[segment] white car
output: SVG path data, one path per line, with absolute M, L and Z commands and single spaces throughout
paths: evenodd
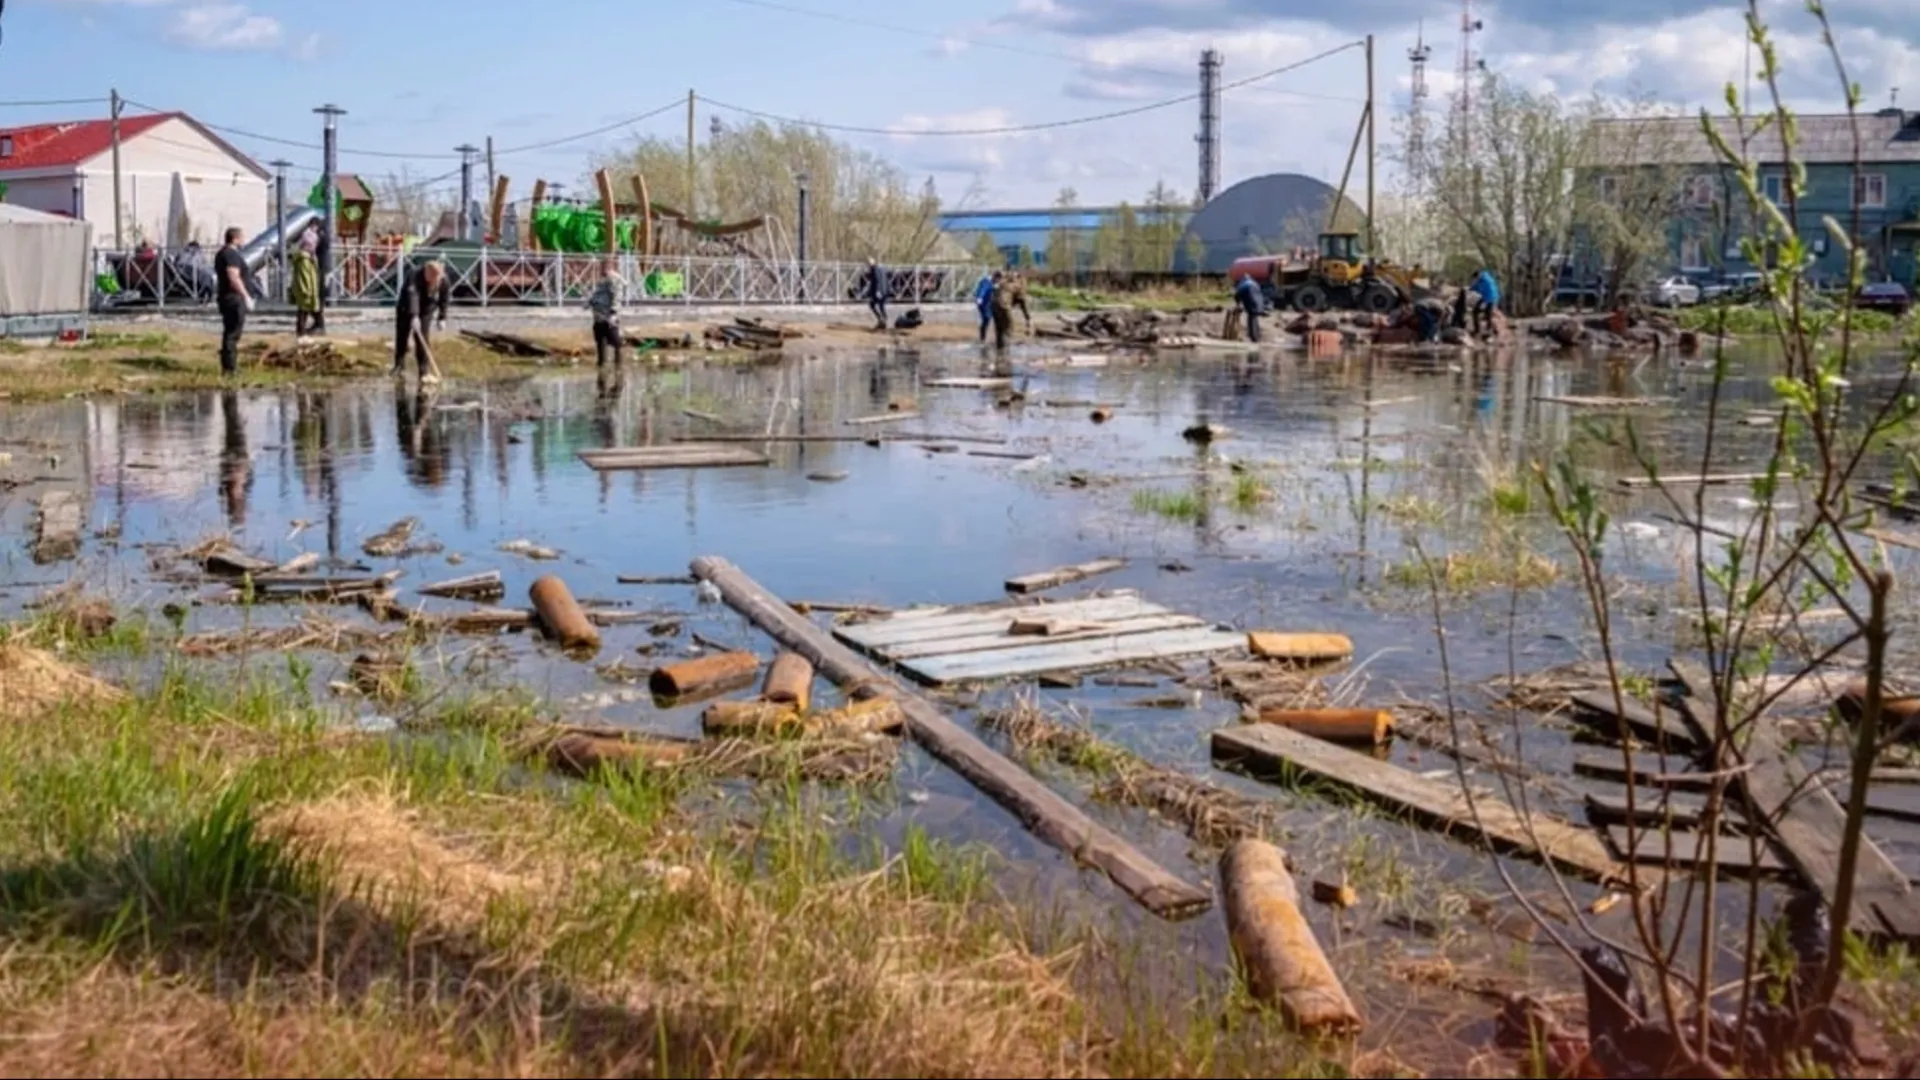
M 1674 276 L 1657 281 L 1646 290 L 1647 302 L 1654 305 L 1668 307 L 1690 306 L 1698 303 L 1702 297 L 1700 287 L 1682 277 Z

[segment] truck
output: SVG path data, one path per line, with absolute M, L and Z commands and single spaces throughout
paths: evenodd
M 1236 286 L 1241 279 L 1249 276 L 1260 286 L 1272 308 L 1314 313 L 1331 309 L 1356 310 L 1385 315 L 1404 303 L 1421 299 L 1429 293 L 1416 268 L 1401 267 L 1387 260 L 1370 260 L 1361 249 L 1357 232 L 1331 231 L 1319 235 L 1316 252 L 1252 256 L 1237 259 L 1229 268 L 1229 283 Z

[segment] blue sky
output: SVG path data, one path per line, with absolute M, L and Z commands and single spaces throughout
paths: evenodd
M 310 108 L 327 100 L 343 105 L 342 147 L 414 155 L 410 160 L 346 153 L 342 167 L 378 179 L 403 166 L 414 180 L 454 170 L 461 141 L 511 148 L 602 127 L 699 93 L 715 100 L 804 119 L 891 130 L 995 128 L 1089 116 L 1192 93 L 1199 49 L 1220 48 L 1228 81 L 1289 64 L 1375 33 L 1384 145 L 1393 141 L 1409 96 L 1406 50 L 1422 32 L 1435 48 L 1429 74 L 1436 117 L 1454 83 L 1459 0 L 1358 0 L 1311 6 L 1286 0 L 772 0 L 572 0 L 533 5 L 495 0 L 402 4 L 354 0 L 13 0 L 0 27 L 0 101 L 104 97 L 110 86 L 142 105 L 188 111 L 207 122 L 312 146 L 289 146 L 237 134 L 233 142 L 263 160 L 284 155 L 300 169 L 318 167 L 319 123 Z M 1743 61 L 1737 0 L 1621 0 L 1598 6 L 1552 0 L 1482 2 L 1476 47 L 1491 67 L 1539 88 L 1579 97 L 1594 90 L 1640 90 L 1688 105 L 1710 102 Z M 920 178 L 931 176 L 949 205 L 1045 205 L 1068 185 L 1088 204 L 1138 198 L 1159 178 L 1186 193 L 1194 188 L 1196 105 L 1189 102 L 1123 119 L 1024 135 L 964 136 L 846 135 Z M 1225 96 L 1226 180 L 1292 169 L 1337 180 L 1365 91 L 1363 54 L 1354 49 Z M 1903 104 L 1920 108 L 1920 0 L 1829 0 L 1856 78 L 1876 106 L 1904 83 Z M 1803 108 L 1833 107 L 1836 98 L 1799 0 L 1764 0 L 1795 73 L 1788 88 Z M 618 146 L 624 131 L 498 158 L 517 186 L 539 177 L 576 182 L 592 154 Z M 0 109 L 4 124 L 104 114 L 104 105 Z M 684 106 L 630 129 L 684 138 Z M 711 116 L 741 118 L 702 103 L 696 120 L 703 139 Z

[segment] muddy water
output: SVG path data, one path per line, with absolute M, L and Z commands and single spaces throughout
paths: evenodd
M 1494 522 L 1567 567 L 1566 544 L 1540 514 L 1498 514 L 1489 492 L 1531 459 L 1566 450 L 1609 495 L 1616 522 L 1601 562 L 1627 584 L 1620 611 L 1627 662 L 1652 671 L 1686 638 L 1674 615 L 1686 547 L 1654 498 L 1618 495 L 1614 479 L 1637 472 L 1629 456 L 1582 435 L 1595 411 L 1538 399 L 1572 394 L 1668 398 L 1633 415 L 1669 471 L 1697 472 L 1709 375 L 1704 365 L 1527 355 L 1454 361 L 1216 353 L 1071 358 L 1030 350 L 1011 358 L 1026 404 L 1002 409 L 990 390 L 925 387 L 923 379 L 986 371 L 975 348 L 830 353 L 785 363 L 547 373 L 419 395 L 396 384 L 88 400 L 0 411 L 0 536 L 0 615 L 12 616 L 45 586 L 79 574 L 94 591 L 155 610 L 208 592 L 154 575 L 149 554 L 221 533 L 271 560 L 311 552 L 339 563 L 405 569 L 400 588 L 497 568 L 515 605 L 538 575 L 561 573 L 578 597 L 660 616 L 607 630 L 600 658 L 638 668 L 699 651 L 692 637 L 766 651 L 744 621 L 682 586 L 621 586 L 619 574 L 682 574 L 693 556 L 719 553 L 787 599 L 897 606 L 989 600 L 1009 576 L 1115 554 L 1131 565 L 1079 588 L 1135 587 L 1156 602 L 1235 627 L 1343 631 L 1356 641 L 1366 702 L 1445 701 L 1448 671 L 1461 709 L 1491 716 L 1481 684 L 1592 655 L 1585 599 L 1570 574 L 1543 589 L 1463 591 L 1443 597 L 1444 667 L 1430 594 L 1407 583 L 1412 559 L 1484 549 Z M 1486 925 L 1511 910 L 1487 862 L 1464 847 L 1371 814 L 1333 808 L 1213 771 L 1218 783 L 1289 802 L 1288 842 L 1305 877 L 1350 877 L 1369 901 L 1347 917 L 1312 913 L 1334 951 L 1411 962 L 1465 952 L 1502 978 L 1534 973 L 1568 986 L 1547 950 L 1524 948 Z M 527 686 L 578 717 L 674 733 L 698 732 L 698 706 L 670 709 L 520 635 L 447 645 L 462 680 Z M 891 831 L 916 821 L 944 839 L 985 841 L 1008 857 L 1007 888 L 1059 898 L 1070 869 L 944 769 L 914 754 L 903 768 Z M 1234 718 L 1235 705 L 1178 687 L 1100 687 L 1039 691 L 1157 762 L 1207 771 L 1206 733 Z M 579 450 L 709 434 L 773 431 L 814 435 L 926 432 L 925 444 L 773 443 L 770 466 L 598 474 L 575 458 Z M 90 538 L 77 563 L 36 566 L 26 555 L 33 495 L 64 486 L 88 498 Z M 1755 353 L 1736 365 L 1715 471 L 1740 471 L 1765 455 L 1772 431 L 1733 422 L 1769 401 L 1770 360 Z M 1350 974 L 1381 1016 L 1451 1034 L 1459 1005 L 1368 959 Z M 1078 901 L 1123 920 L 1155 958 L 1225 955 L 1217 916 L 1173 928 L 1142 920 L 1091 879 Z M 1504 749 L 1559 777 L 1528 786 L 1530 799 L 1578 815 L 1578 787 L 1566 781 L 1567 729 L 1532 721 L 1501 732 Z M 1170 865 L 1204 879 L 1182 834 L 1135 813 L 1100 810 Z M 364 557 L 362 541 L 407 515 L 440 550 L 395 560 Z M 183 632 L 296 618 L 295 609 L 188 605 Z M 1391 758 L 1422 773 L 1454 769 L 1452 758 L 1401 740 Z M 1708 520 L 1733 523 L 1743 514 L 1743 487 L 1709 489 Z M 1470 910 L 1462 932 L 1390 928 L 1393 915 L 1428 921 Z M 845 422 L 916 401 L 921 420 L 866 426 Z M 344 676 L 345 655 L 312 656 L 315 692 Z M 551 563 L 500 550 L 518 539 L 559 551 Z M 1523 889 L 1546 891 L 1547 875 L 1521 863 L 1510 868 Z M 1202 448 L 1181 435 L 1198 422 L 1227 432 Z M 285 657 L 256 655 L 226 662 L 284 672 Z M 370 726 L 390 722 L 374 705 L 341 704 Z M 679 633 L 655 633 L 648 623 L 681 619 Z M 1093 423 L 1093 403 L 1112 406 L 1111 420 Z

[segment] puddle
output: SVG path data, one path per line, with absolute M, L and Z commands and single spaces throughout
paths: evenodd
M 1222 354 L 1102 357 L 1099 365 L 1027 348 L 1010 357 L 1023 403 L 999 407 L 1000 389 L 923 386 L 923 380 L 986 373 L 975 347 L 842 351 L 784 363 L 544 374 L 481 384 L 456 383 L 427 398 L 382 381 L 319 391 L 288 389 L 89 399 L 0 409 L 1 618 L 74 573 L 122 606 L 184 606 L 183 634 L 298 619 L 298 607 L 191 602 L 210 590 L 157 575 L 149 553 L 227 532 L 242 549 L 279 563 L 310 552 L 324 565 L 402 571 L 401 590 L 497 569 L 508 606 L 522 606 L 535 578 L 559 573 L 584 605 L 635 613 L 607 627 L 594 664 L 568 659 L 522 633 L 447 642 L 466 678 L 524 686 L 578 718 L 692 735 L 703 703 L 664 708 L 618 675 L 718 647 L 772 648 L 742 619 L 685 584 L 622 585 L 621 575 L 682 576 L 695 555 L 719 554 L 789 601 L 893 607 L 995 600 L 1006 578 L 1117 554 L 1128 567 L 1059 592 L 1132 587 L 1156 603 L 1240 629 L 1330 630 L 1352 637 L 1368 705 L 1444 701 L 1447 692 L 1427 590 L 1407 584 L 1418 553 L 1475 552 L 1495 519 L 1563 571 L 1538 589 L 1462 591 L 1444 599 L 1447 661 L 1461 709 L 1498 719 L 1477 687 L 1515 667 L 1523 674 L 1589 657 L 1586 607 L 1563 540 L 1541 514 L 1502 514 L 1496 489 L 1533 457 L 1554 454 L 1604 413 L 1538 398 L 1629 395 L 1674 401 L 1634 415 L 1672 471 L 1697 472 L 1706 368 L 1521 354 L 1440 362 Z M 1416 960 L 1427 938 L 1383 926 L 1382 910 L 1432 911 L 1420 881 L 1499 897 L 1499 881 L 1482 856 L 1439 837 L 1210 770 L 1206 737 L 1239 707 L 1159 678 L 1038 690 L 1040 700 L 1079 707 L 1102 735 L 1160 765 L 1194 771 L 1236 791 L 1283 800 L 1286 837 L 1304 877 L 1349 875 L 1378 905 L 1363 918 L 1310 913 L 1333 951 L 1354 938 L 1400 938 Z M 1685 541 L 1654 496 L 1620 496 L 1604 565 L 1632 583 L 1620 601 L 1626 664 L 1651 671 L 1674 652 Z M 984 841 L 1009 858 L 1009 887 L 1057 892 L 1073 873 L 992 803 L 916 751 L 902 763 L 894 828 L 919 821 L 943 839 Z M 768 466 L 596 473 L 579 451 L 768 430 L 815 439 L 767 445 Z M 36 565 L 29 556 L 34 496 L 61 487 L 83 494 L 88 538 L 77 562 Z M 1100 811 L 1167 865 L 1195 880 L 1212 880 L 1180 831 L 1130 811 Z M 1219 918 L 1170 927 L 1138 915 L 1102 886 L 1098 899 L 1149 941 L 1225 956 Z M 1504 749 L 1561 774 L 1573 749 L 1566 727 L 1540 724 L 1505 734 Z M 1723 405 L 1733 419 L 1769 403 L 1771 360 L 1745 355 Z M 1356 990 L 1440 1029 L 1406 979 L 1357 971 Z M 1765 455 L 1772 429 L 1728 422 L 1715 471 L 1735 471 Z M 1402 738 L 1389 759 L 1414 771 L 1453 777 L 1453 758 Z M 1605 487 L 1637 471 L 1625 454 L 1586 444 L 1580 460 Z M 362 543 L 409 516 L 419 522 L 402 557 L 368 557 Z M 1744 487 L 1709 489 L 1708 521 L 1739 521 Z M 349 654 L 313 654 L 314 692 L 345 678 Z M 1579 817 L 1574 787 L 1535 791 L 1538 803 Z M 218 661 L 289 669 L 285 656 L 270 652 Z M 1547 874 L 1514 862 L 1522 888 L 1546 891 Z M 1084 782 L 1040 766 L 1057 790 L 1083 793 Z M 369 702 L 360 724 L 377 731 L 396 722 Z M 854 425 L 898 406 L 920 418 Z M 1183 434 L 1198 424 L 1225 430 L 1203 446 Z M 352 605 L 327 605 L 325 616 L 362 620 Z M 1539 948 L 1521 965 L 1555 961 Z

